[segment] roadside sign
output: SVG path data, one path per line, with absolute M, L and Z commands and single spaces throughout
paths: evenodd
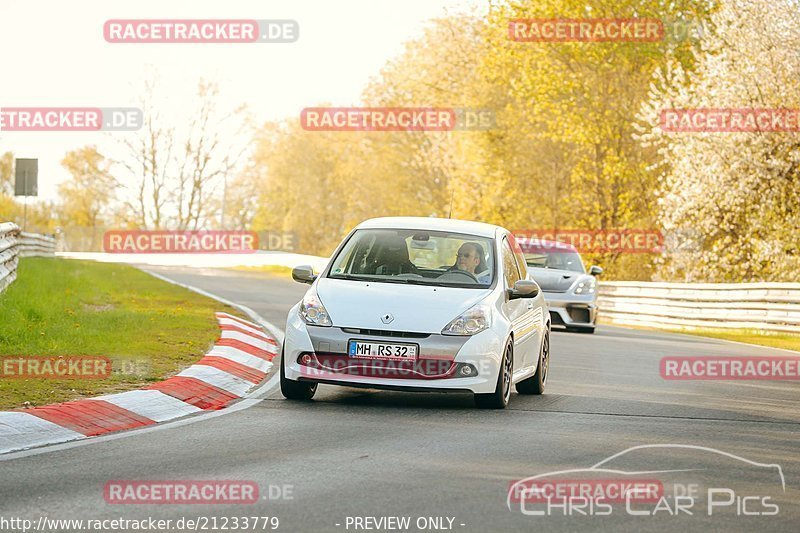
M 15 196 L 38 196 L 38 159 L 15 159 Z

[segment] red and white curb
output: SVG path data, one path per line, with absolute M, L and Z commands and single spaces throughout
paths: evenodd
M 207 410 L 217 410 L 244 396 L 263 381 L 273 366 L 272 359 L 277 355 L 278 342 L 255 323 L 224 313 L 215 313 L 221 329 L 220 337 L 210 351 L 196 363 L 174 376 L 143 389 L 50 405 L 19 411 L 0 412 L 0 454 L 33 447 L 82 439 L 117 431 L 149 426 Z

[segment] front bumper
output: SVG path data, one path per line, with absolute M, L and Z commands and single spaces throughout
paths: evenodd
M 543 291 L 543 294 L 549 306 L 551 321 L 553 326 L 564 326 L 574 328 L 594 329 L 596 323 L 597 313 L 597 297 L 596 293 L 589 295 L 578 295 L 570 293 L 563 293 L 547 292 Z
M 495 391 L 505 339 L 491 328 L 471 337 L 431 334 L 423 337 L 397 336 L 398 332 L 388 335 L 356 328 L 307 326 L 293 307 L 288 316 L 284 346 L 284 371 L 286 379 L 350 386 L 399 390 L 488 393 Z M 347 346 L 350 339 L 419 345 L 418 365 L 403 365 L 399 362 L 349 358 L 347 354 Z M 470 364 L 478 373 L 469 377 L 460 377 L 459 369 Z M 299 361 L 304 356 L 304 365 Z

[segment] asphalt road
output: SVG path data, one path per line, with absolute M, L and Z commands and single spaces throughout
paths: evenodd
M 275 387 L 249 408 L 201 421 L 0 462 L 0 518 L 153 518 L 273 516 L 281 520 L 277 531 L 366 531 L 364 518 L 410 517 L 410 531 L 433 530 L 431 517 L 443 517 L 443 525 L 457 531 L 748 531 L 797 531 L 800 518 L 800 385 L 796 382 L 716 382 L 663 380 L 659 373 L 659 358 L 671 355 L 776 355 L 782 352 L 710 339 L 601 326 L 595 335 L 553 332 L 551 372 L 545 396 L 513 396 L 506 411 L 475 410 L 470 395 L 414 394 L 321 386 L 313 403 L 286 402 Z M 530 506 L 525 511 L 541 510 L 545 515 L 522 514 L 519 504 L 506 505 L 507 490 L 511 481 L 557 471 L 586 469 L 628 448 L 644 445 L 664 446 L 629 451 L 605 465 L 615 473 L 561 473 L 561 479 L 620 479 L 637 472 L 663 472 L 638 476 L 663 481 L 663 501 L 613 504 L 610 514 L 600 516 L 604 510 Z M 291 486 L 291 498 L 263 500 L 253 505 L 111 505 L 104 502 L 103 487 L 108 480 L 238 479 L 255 481 L 266 494 L 271 486 Z M 157 272 L 248 306 L 282 329 L 288 309 L 302 296 L 306 286 L 262 274 L 161 268 Z M 675 491 L 687 491 L 692 503 L 675 515 Z M 785 492 L 776 469 L 752 463 L 779 465 L 785 479 Z M 708 489 L 714 489 L 712 512 L 709 516 Z

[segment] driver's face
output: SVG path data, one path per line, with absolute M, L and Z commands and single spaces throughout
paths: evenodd
M 456 266 L 459 270 L 463 270 L 474 274 L 476 268 L 480 262 L 480 259 L 475 252 L 474 248 L 471 246 L 462 245 L 457 254 L 457 259 Z

